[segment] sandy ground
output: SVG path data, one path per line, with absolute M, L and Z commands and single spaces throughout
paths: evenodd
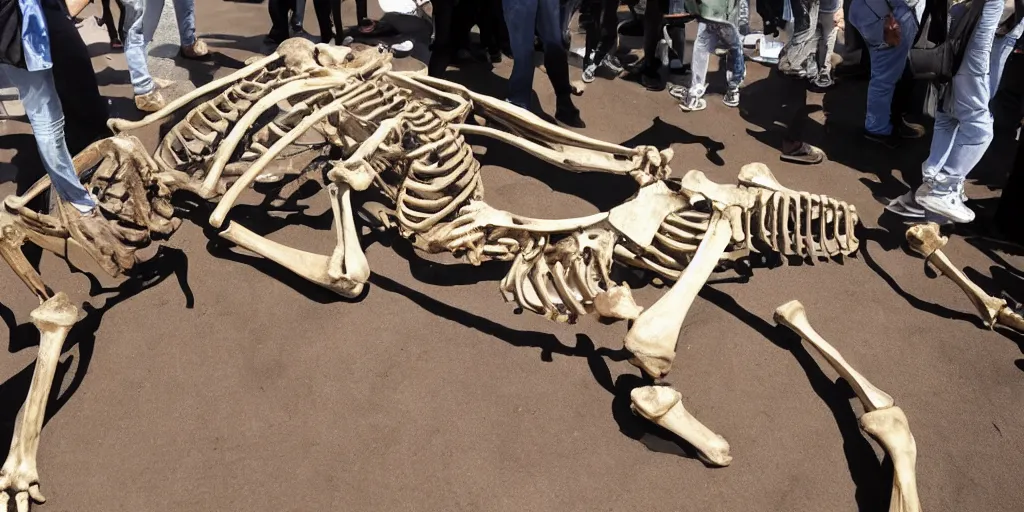
M 699 168 L 720 182 L 731 182 L 745 162 L 765 161 L 785 185 L 852 201 L 863 215 L 862 253 L 844 263 L 756 269 L 748 280 L 726 273 L 704 289 L 686 318 L 671 383 L 682 392 L 687 409 L 732 444 L 733 466 L 708 470 L 681 443 L 629 414 L 627 392 L 641 380 L 619 351 L 627 327 L 586 319 L 574 326 L 554 324 L 534 315 L 516 315 L 496 291 L 506 265 L 439 264 L 418 256 L 405 243 L 380 236 L 364 240 L 373 275 L 363 298 L 345 302 L 274 266 L 231 247 L 188 220 L 154 263 L 142 266 L 151 286 L 91 281 L 53 256 L 43 256 L 41 270 L 51 288 L 69 293 L 89 313 L 70 336 L 43 435 L 38 464 L 50 511 L 280 510 L 621 511 L 646 509 L 700 511 L 886 511 L 892 475 L 878 448 L 857 429 L 860 406 L 830 368 L 770 319 L 775 307 L 794 298 L 803 301 L 815 326 L 869 379 L 894 396 L 909 417 L 917 443 L 919 488 L 924 511 L 1024 511 L 1024 390 L 1023 335 L 983 329 L 967 301 L 948 280 L 926 278 L 921 260 L 901 249 L 902 225 L 882 216 L 882 197 L 893 197 L 915 179 L 927 142 L 893 153 L 860 141 L 864 82 L 845 83 L 823 99 L 829 122 L 818 112 L 809 137 L 828 151 L 831 162 L 809 169 L 779 162 L 769 128 L 773 94 L 762 67 L 752 62 L 740 110 L 727 109 L 718 101 L 723 75 L 714 73 L 708 111 L 683 115 L 666 93 L 649 93 L 630 82 L 597 80 L 578 101 L 591 136 L 615 142 L 673 147 L 676 173 Z M 609 208 L 630 193 L 630 181 L 561 172 L 497 143 L 480 146 L 489 203 L 538 217 L 575 216 Z M 217 54 L 212 62 L 184 66 L 197 84 L 223 75 L 257 50 L 268 26 L 265 4 L 199 1 L 199 30 Z M 0 358 L 0 437 L 7 439 L 31 376 L 37 338 L 28 319 L 34 299 L 9 271 L 0 270 L 0 314 L 8 328 L 9 353 Z M 1021 299 L 1020 252 L 974 237 L 954 236 L 946 253 L 992 294 L 1004 290 Z M 256 213 L 247 222 L 279 242 L 325 253 L 335 242 L 323 193 L 306 200 L 304 213 Z M 11 120 L 0 124 L 0 197 L 14 192 L 15 175 L 32 166 L 26 125 Z M 990 212 L 1013 153 L 1005 140 L 995 145 L 968 190 L 979 213 Z M 103 89 L 117 115 L 133 115 L 122 55 L 105 56 L 105 42 L 91 45 Z M 508 60 L 493 71 L 471 67 L 451 75 L 479 90 L 502 95 Z M 539 72 L 535 85 L 547 113 L 554 109 L 549 85 Z M 665 291 L 649 286 L 635 293 L 648 306 Z M 157 141 L 156 129 L 139 134 L 150 148 Z M 345 2 L 345 20 L 354 20 L 353 5 Z M 315 33 L 311 4 L 305 26 Z

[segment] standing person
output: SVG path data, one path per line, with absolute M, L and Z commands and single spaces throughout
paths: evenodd
M 583 7 L 589 13 L 590 25 L 586 31 L 586 38 L 582 77 L 582 81 L 586 83 L 593 82 L 598 68 L 602 68 L 616 75 L 623 71 L 623 67 L 613 53 L 617 42 L 617 33 L 618 23 L 617 12 L 619 0 L 587 0 Z
M 973 8 L 980 9 L 980 15 L 968 42 L 960 66 L 944 94 L 936 117 L 930 152 L 922 167 L 922 184 L 911 197 L 909 193 L 897 199 L 905 215 L 921 217 L 921 209 L 959 223 L 968 223 L 974 220 L 975 213 L 964 204 L 963 186 L 966 177 L 983 157 L 993 137 L 993 117 L 989 108 L 990 92 L 990 64 L 995 33 L 1003 12 L 1003 0 L 974 0 L 956 6 L 950 11 L 951 27 L 960 16 L 968 16 L 968 3 Z M 983 2 L 980 7 L 973 2 Z
M 268 10 L 272 25 L 271 29 L 263 41 L 264 44 L 274 46 L 278 45 L 289 38 L 289 13 L 296 11 L 296 0 L 268 0 Z
M 665 89 L 665 83 L 661 76 L 660 70 L 662 63 L 657 53 L 658 45 L 662 41 L 664 22 L 664 14 L 669 11 L 669 0 L 646 0 L 642 19 L 643 29 L 643 58 L 630 70 L 630 74 L 636 76 L 644 87 L 650 91 L 660 91 Z
M 127 29 L 124 35 L 125 55 L 133 88 L 135 105 L 140 110 L 146 112 L 155 112 L 164 107 L 166 103 L 148 69 L 147 56 L 147 46 L 143 29 L 146 0 L 122 0 L 125 11 L 126 25 Z
M 197 60 L 205 59 L 209 53 L 206 43 L 196 37 L 195 8 L 194 0 L 172 0 L 175 13 L 180 41 L 180 49 L 179 54 L 182 58 Z M 143 19 L 144 40 L 147 45 L 151 43 L 162 15 L 165 0 L 145 0 L 146 4 Z
M 428 64 L 428 75 L 437 78 L 442 78 L 447 68 L 452 61 L 461 43 L 471 27 L 473 10 L 468 3 L 476 0 L 432 0 L 433 14 L 434 38 L 430 48 L 431 54 Z
M 686 10 L 698 16 L 699 22 L 691 64 L 691 84 L 679 106 L 684 112 L 703 110 L 706 106 L 706 101 L 703 97 L 707 86 L 706 75 L 711 52 L 722 43 L 727 49 L 726 63 L 728 86 L 723 102 L 726 106 L 735 107 L 739 106 L 740 94 L 739 89 L 745 75 L 745 64 L 741 37 L 737 26 L 739 7 L 745 0 L 686 0 Z
M 897 146 L 899 138 L 917 138 L 923 135 L 923 128 L 905 122 L 902 116 L 894 119 L 892 113 L 894 107 L 904 108 L 909 101 L 909 94 L 912 83 L 905 73 L 908 56 L 919 29 L 919 22 L 924 5 L 924 0 L 852 0 L 849 11 L 849 21 L 862 37 L 869 52 L 871 69 L 867 97 L 867 109 L 864 128 L 864 138 L 891 147 Z M 898 99 L 894 100 L 894 95 L 897 91 L 897 82 L 903 78 Z
M 337 45 L 343 45 L 349 42 L 345 38 L 343 34 L 343 26 L 341 12 L 341 0 L 313 0 L 314 8 L 320 30 L 321 39 L 320 43 L 329 44 L 333 38 Z M 331 17 L 333 16 L 333 30 Z
M 569 81 L 567 49 L 563 46 L 559 0 L 503 0 L 503 10 L 509 34 L 514 63 L 509 82 L 509 91 L 507 101 L 525 109 L 529 108 L 533 90 L 534 65 L 533 60 L 535 31 L 544 45 L 544 63 L 556 96 L 556 120 L 568 126 L 580 128 L 585 127 L 578 110 L 571 100 L 572 88 Z
M 111 48 L 116 50 L 123 49 L 123 43 L 120 41 L 123 35 L 125 15 L 123 6 L 120 0 L 116 0 L 119 10 L 119 15 L 117 24 L 115 25 L 111 11 L 110 0 L 101 0 L 102 12 L 102 19 L 111 42 Z
M 1006 60 L 1015 47 L 1024 30 L 1024 0 L 1007 0 L 1007 4 L 1004 8 L 1004 19 L 997 30 L 991 57 L 990 70 L 990 98 L 994 98 L 998 90 Z
M 50 51 L 53 78 L 66 123 L 65 127 L 66 143 L 72 154 L 76 154 L 97 140 L 112 135 L 106 124 L 109 115 L 106 101 L 100 94 L 88 50 L 68 12 L 66 4 L 60 0 L 38 0 L 46 24 L 48 44 Z

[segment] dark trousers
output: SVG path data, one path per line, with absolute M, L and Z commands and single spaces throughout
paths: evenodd
M 115 0 L 119 9 L 119 16 L 117 24 L 115 25 L 111 11 L 110 4 L 110 0 L 101 0 L 102 12 L 102 17 L 106 30 L 107 28 L 109 39 L 113 42 L 123 40 L 125 15 L 125 9 L 120 0 Z
M 321 40 L 322 43 L 329 43 L 332 37 L 336 36 L 337 44 L 341 43 L 343 28 L 341 13 L 341 0 L 313 0 L 313 4 L 320 30 Z M 331 20 L 332 15 L 334 23 L 333 32 Z
M 589 13 L 591 24 L 586 30 L 586 48 L 585 59 L 590 59 L 593 51 L 593 61 L 599 63 L 613 48 L 617 39 L 617 29 L 618 23 L 617 12 L 619 0 L 588 0 L 584 7 Z
M 294 0 L 268 0 L 268 8 L 269 14 L 272 24 L 268 37 L 277 42 L 282 42 L 290 36 L 289 13 L 296 9 L 296 4 Z
M 907 115 L 913 111 L 913 107 L 912 103 L 915 84 L 909 65 L 906 65 L 903 73 L 895 85 L 891 106 L 891 122 L 895 125 Z
M 508 39 L 507 28 L 506 30 L 502 9 L 502 0 L 477 0 L 477 8 L 475 22 L 480 30 L 480 42 L 490 53 L 495 54 L 499 52 Z
M 533 87 L 534 66 L 533 61 L 535 31 L 544 45 L 544 63 L 557 98 L 561 101 L 570 100 L 571 88 L 569 81 L 567 49 L 563 46 L 561 22 L 560 0 L 503 0 L 503 7 L 514 63 L 509 82 L 508 101 L 523 108 L 529 108 Z
M 94 69 L 87 48 L 73 22 L 64 9 L 44 4 L 43 11 L 48 28 L 53 66 L 52 70 L 57 91 L 65 118 L 65 138 L 69 151 L 73 156 L 97 140 L 113 135 L 105 125 L 109 117 L 106 100 L 99 93 Z
M 775 124 L 784 128 L 783 137 L 783 143 L 790 143 L 803 142 L 803 130 L 808 120 L 811 109 L 807 102 L 808 88 L 810 83 L 807 79 L 787 75 L 775 68 L 771 68 L 768 79 L 772 81 L 773 88 L 777 93 L 777 98 L 779 102 L 779 109 Z
M 471 7 L 471 3 L 463 0 L 456 5 L 456 0 L 432 0 L 435 35 L 431 49 L 432 53 L 428 65 L 428 75 L 434 77 L 442 77 L 459 47 L 468 37 L 474 11 Z
M 1003 189 L 994 219 L 995 226 L 1007 236 L 1011 242 L 1024 243 L 1024 228 L 1021 224 L 1021 219 L 1024 219 L 1024 145 L 1018 140 L 1015 160 L 1007 182 Z
M 667 10 L 667 0 L 648 0 L 643 18 L 644 26 L 643 38 L 644 64 L 645 69 L 650 70 L 655 70 L 659 68 L 661 63 L 657 58 L 657 46 L 663 35 L 662 29 L 664 24 L 664 14 Z

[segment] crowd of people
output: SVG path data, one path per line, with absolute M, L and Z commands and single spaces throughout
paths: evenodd
M 849 0 L 845 9 L 839 0 L 761 0 L 755 5 L 766 33 L 785 41 L 768 79 L 781 84 L 775 121 L 784 128 L 779 149 L 782 160 L 811 165 L 824 161 L 824 151 L 806 142 L 809 91 L 832 88 L 838 57 L 835 47 L 839 31 L 844 30 L 847 47 L 860 47 L 869 72 L 863 133 L 866 139 L 893 149 L 903 140 L 925 137 L 926 128 L 909 120 L 914 83 L 925 80 L 938 85 L 939 97 L 929 155 L 922 165 L 922 185 L 891 201 L 887 209 L 901 216 L 969 223 L 975 213 L 964 204 L 964 180 L 984 155 L 994 135 L 991 104 L 1006 61 L 1024 31 L 1024 0 L 968 0 L 949 7 L 946 0 Z M 627 0 L 643 43 L 643 57 L 627 68 L 617 58 L 620 0 L 432 0 L 433 39 L 427 68 L 429 75 L 442 78 L 453 61 L 467 57 L 471 27 L 479 26 L 480 42 L 490 62 L 501 62 L 503 53 L 513 59 L 506 100 L 530 110 L 533 93 L 534 53 L 539 50 L 556 99 L 555 120 L 574 129 L 586 126 L 572 98 L 580 90 L 570 82 L 570 20 L 579 14 L 579 26 L 586 34 L 582 57 L 582 83 L 592 83 L 599 74 L 632 78 L 650 90 L 666 89 L 661 67 L 668 65 L 673 73 L 689 73 L 688 84 L 666 87 L 685 113 L 706 109 L 707 73 L 712 54 L 721 55 L 727 81 L 722 101 L 727 107 L 738 107 L 746 73 L 744 38 L 750 34 L 750 0 Z M 64 0 L 0 0 L 0 70 L 18 89 L 45 167 L 59 196 L 86 218 L 96 217 L 96 202 L 79 183 L 70 156 L 105 135 L 106 105 L 98 91 L 89 56 Z M 115 0 L 120 13 L 116 24 L 109 0 L 101 0 L 102 16 L 113 49 L 124 50 L 137 109 L 154 112 L 167 105 L 159 90 L 165 84 L 149 74 L 146 51 L 160 22 L 164 0 Z M 264 42 L 270 46 L 303 34 L 304 0 L 267 0 L 271 27 Z M 182 59 L 204 59 L 210 50 L 196 35 L 195 0 L 173 0 Z M 322 43 L 350 45 L 341 14 L 341 0 L 312 0 Z M 390 27 L 368 17 L 366 0 L 356 0 L 356 35 L 382 35 Z M 685 63 L 686 25 L 697 24 L 690 63 Z M 419 9 L 425 1 L 405 0 Z

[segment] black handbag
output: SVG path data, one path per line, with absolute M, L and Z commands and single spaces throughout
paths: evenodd
M 972 4 L 965 15 L 955 20 L 946 40 L 931 48 L 912 48 L 909 57 L 909 67 L 914 78 L 941 84 L 950 82 L 957 73 L 965 55 L 966 49 L 980 18 L 984 6 L 987 1 L 1000 1 L 998 0 L 972 0 Z
M 22 68 L 26 68 L 22 44 L 22 18 L 18 0 L 0 0 L 0 63 L 7 64 Z

